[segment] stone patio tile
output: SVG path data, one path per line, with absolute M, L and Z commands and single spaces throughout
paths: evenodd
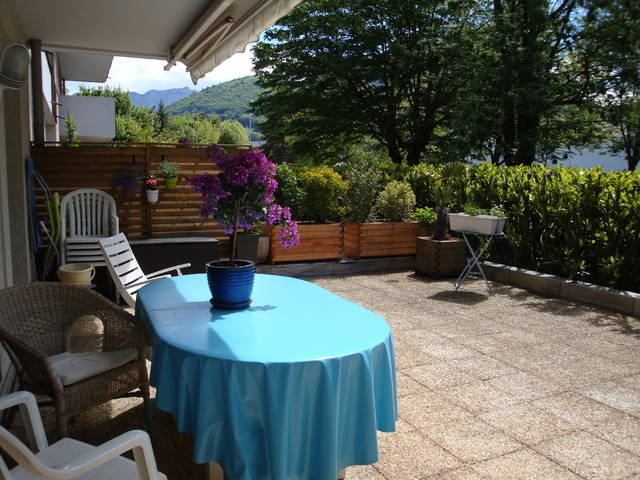
M 429 331 L 423 330 L 415 330 L 406 332 L 411 338 L 411 342 L 418 348 L 432 356 L 440 359 L 447 360 L 457 359 L 469 357 L 473 355 L 473 351 L 446 338 Z
M 467 315 L 458 319 L 450 320 L 449 322 L 443 323 L 429 327 L 430 330 L 444 337 L 454 340 L 460 337 L 474 336 L 499 333 L 509 328 L 500 322 L 483 318 L 471 318 Z
M 421 480 L 489 480 L 489 477 L 487 477 L 471 467 L 467 466 L 462 468 L 446 472 L 433 476 L 427 477 Z
M 640 393 L 625 388 L 614 382 L 605 382 L 579 390 L 585 396 L 591 398 L 609 406 L 636 416 L 640 416 Z
M 363 466 L 353 466 L 347 468 L 347 473 L 346 477 L 350 480 L 385 480 L 385 478 L 374 466 L 370 465 Z
M 616 379 L 615 382 L 625 388 L 636 392 L 640 392 L 640 374 L 631 375 Z
M 581 431 L 560 437 L 538 444 L 532 447 L 537 451 L 583 477 L 592 480 L 618 480 L 640 472 L 640 458 L 633 455 L 585 431 Z
M 609 421 L 594 425 L 588 429 L 591 433 L 608 441 L 636 455 L 640 456 L 640 420 L 635 417 L 622 413 Z
M 475 418 L 454 422 L 452 423 L 433 426 L 427 430 L 426 435 L 448 451 L 466 462 L 474 462 L 496 457 L 523 448 L 522 444 L 490 425 Z
M 564 392 L 559 394 L 535 400 L 531 402 L 532 406 L 545 410 L 581 428 L 589 428 L 596 424 L 609 422 L 614 420 L 621 412 L 594 400 L 583 396 L 575 392 Z
M 470 413 L 434 392 L 427 392 L 429 393 L 408 396 L 399 399 L 399 410 L 401 418 L 410 424 L 419 429 L 424 433 L 428 432 L 430 428 L 436 425 L 447 425 L 474 418 Z
M 526 448 L 500 457 L 488 460 L 474 465 L 473 468 L 486 478 L 496 480 L 580 480 L 578 476 L 530 449 Z
M 396 421 L 396 432 L 399 433 L 405 433 L 415 431 L 416 429 L 413 425 L 409 424 L 402 416 Z M 383 432 L 378 432 L 381 433 L 385 433 Z
M 430 355 L 416 347 L 413 341 L 413 337 L 409 337 L 406 331 L 394 331 L 393 337 L 396 356 L 396 367 L 401 370 L 412 367 L 436 362 L 437 360 Z
M 591 369 L 583 363 L 569 360 L 562 362 L 555 360 L 544 359 L 540 360 L 532 361 L 527 365 L 522 365 L 522 369 L 551 383 L 565 387 L 565 389 L 574 389 L 581 388 L 596 383 L 601 382 L 603 378 L 603 372 L 596 369 Z
M 498 333 L 491 333 L 484 335 L 480 335 L 468 337 L 464 337 L 456 338 L 456 342 L 460 344 L 484 354 L 489 354 L 511 348 L 511 346 L 505 339 L 505 338 Z
M 407 433 L 399 433 L 381 437 L 379 441 L 379 454 L 380 460 L 375 467 L 389 480 L 396 480 L 417 479 L 462 467 L 462 463 L 455 457 L 443 449 L 438 445 L 418 432 L 411 432 Z
M 567 338 L 566 343 L 574 347 L 586 349 L 595 355 L 618 362 L 640 364 L 640 352 L 637 347 L 618 344 L 603 338 L 601 332 L 594 332 L 593 334 Z
M 562 391 L 563 387 L 548 382 L 526 372 L 519 372 L 490 379 L 485 382 L 496 389 L 504 391 L 521 400 L 531 400 Z
M 481 380 L 484 380 L 514 373 L 517 371 L 515 368 L 488 355 L 477 353 L 467 358 L 450 361 L 450 365 L 468 373 Z
M 409 395 L 419 393 L 423 393 L 429 391 L 429 389 L 415 380 L 409 376 L 405 374 L 398 370 L 396 376 L 397 396 L 400 398 Z
M 502 408 L 518 403 L 518 399 L 507 393 L 496 389 L 488 385 L 483 381 L 471 383 L 443 389 L 440 392 L 457 404 L 475 414 L 481 414 L 495 409 Z
M 621 360 L 617 361 L 595 355 L 591 355 L 577 362 L 581 367 L 586 369 L 593 378 L 599 378 L 603 380 L 618 378 L 624 376 L 640 373 L 640 363 Z M 596 346 L 592 352 L 597 353 L 597 348 Z
M 449 364 L 449 362 L 440 360 L 435 360 L 425 365 L 404 369 L 403 372 L 419 383 L 433 390 L 469 383 L 477 381 L 477 378 L 468 373 L 464 372 Z
M 563 435 L 576 430 L 577 427 L 570 423 L 545 410 L 536 408 L 527 403 L 523 403 L 496 410 L 480 415 L 479 418 L 524 443 L 531 445 L 558 436 Z

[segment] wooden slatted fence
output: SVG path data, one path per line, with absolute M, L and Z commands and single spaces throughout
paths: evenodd
M 172 237 L 177 236 L 212 236 L 218 238 L 223 253 L 228 251 L 228 238 L 212 219 L 202 219 L 199 214 L 200 197 L 188 184 L 189 177 L 198 173 L 218 173 L 215 167 L 205 156 L 203 144 L 185 147 L 168 144 L 114 144 L 79 144 L 75 147 L 57 145 L 32 146 L 31 153 L 37 169 L 53 192 L 59 192 L 61 196 L 80 188 L 96 188 L 110 193 L 116 201 L 120 223 L 120 230 L 130 238 Z M 115 183 L 117 177 L 126 173 L 141 176 L 154 173 L 159 179 L 160 190 L 159 203 L 149 205 L 144 191 L 126 192 Z M 165 190 L 163 179 L 158 176 L 157 167 L 163 159 L 176 163 L 181 167 L 176 190 Z M 40 218 L 47 218 L 44 206 L 44 196 L 38 191 L 37 200 Z M 229 154 L 248 147 L 236 146 L 225 146 L 225 151 Z

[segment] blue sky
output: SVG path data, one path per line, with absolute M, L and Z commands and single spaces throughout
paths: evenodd
M 153 89 L 159 90 L 173 88 L 187 87 L 198 90 L 212 85 L 253 74 L 252 63 L 252 48 L 250 45 L 245 52 L 236 54 L 225 61 L 209 73 L 194 86 L 184 66 L 180 63 L 168 71 L 164 71 L 165 61 L 157 60 L 136 59 L 124 57 L 114 57 L 108 80 L 106 85 L 140 93 Z M 89 86 L 102 85 L 93 83 L 81 82 L 67 82 L 67 87 L 72 94 L 77 92 L 82 84 Z

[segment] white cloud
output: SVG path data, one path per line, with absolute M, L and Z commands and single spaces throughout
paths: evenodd
M 225 61 L 209 73 L 194 86 L 184 66 L 180 63 L 168 71 L 163 70 L 166 62 L 162 60 L 136 59 L 125 57 L 115 57 L 109 75 L 109 79 L 105 84 L 114 87 L 119 87 L 125 90 L 143 93 L 152 89 L 156 90 L 186 87 L 199 90 L 212 85 L 253 74 L 252 58 L 253 58 L 251 45 L 242 53 L 237 53 Z M 71 93 L 76 93 L 81 85 L 103 85 L 101 84 L 90 84 L 86 82 L 67 82 L 67 87 Z

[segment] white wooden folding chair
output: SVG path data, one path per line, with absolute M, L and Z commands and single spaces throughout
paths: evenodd
M 15 406 L 19 406 L 23 417 L 26 432 L 33 451 L 6 429 L 0 426 L 0 447 L 17 462 L 18 466 L 10 470 L 0 456 L 0 478 L 7 480 L 69 480 L 73 479 L 92 480 L 166 480 L 166 476 L 158 471 L 150 440 L 146 432 L 139 430 L 129 431 L 97 447 L 69 438 L 64 438 L 51 445 L 48 444 L 34 394 L 26 391 L 19 391 L 0 398 L 0 411 Z M 133 450 L 134 462 L 119 455 Z
M 61 209 L 60 264 L 71 263 L 86 263 L 95 266 L 104 266 L 105 264 L 97 239 L 101 237 L 108 237 L 119 233 L 119 220 L 117 214 L 116 204 L 112 196 L 103 191 L 95 189 L 79 189 L 66 194 L 61 203 Z
M 133 308 L 135 304 L 136 293 L 143 286 L 158 279 L 170 277 L 169 272 L 176 271 L 178 275 L 182 275 L 181 268 L 191 267 L 190 263 L 183 264 L 170 267 L 145 275 L 138 263 L 131 249 L 129 242 L 124 234 L 121 233 L 111 237 L 98 239 L 99 244 L 109 272 L 117 288 L 118 292 L 129 306 Z

